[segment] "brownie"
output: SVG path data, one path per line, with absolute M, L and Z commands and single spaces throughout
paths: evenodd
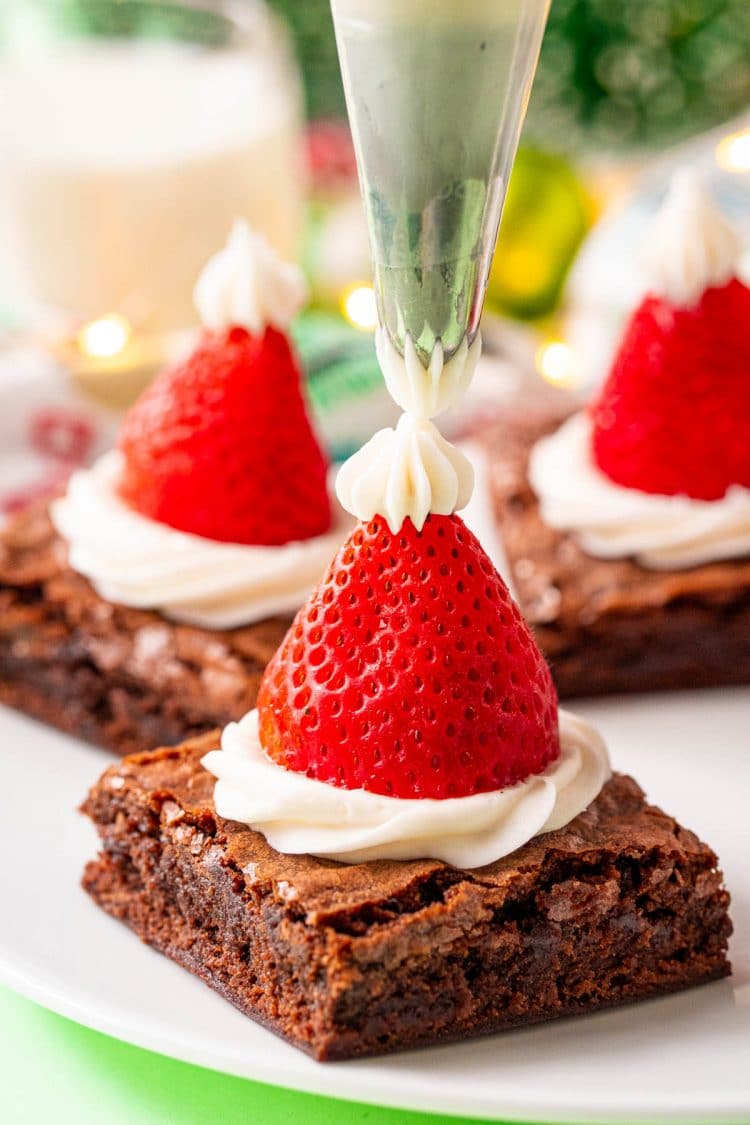
M 246 1014 L 320 1060 L 344 1059 L 454 1040 L 667 993 L 727 976 L 728 898 L 712 850 L 658 809 L 648 805 L 633 779 L 615 774 L 595 802 L 564 829 L 536 838 L 509 857 L 469 872 L 432 860 L 345 865 L 309 857 L 280 855 L 258 832 L 217 816 L 212 801 L 214 779 L 200 765 L 201 756 L 219 742 L 216 732 L 178 747 L 130 757 L 106 771 L 83 805 L 101 835 L 102 852 L 86 869 L 82 885 L 102 908 L 131 927 L 145 941 L 203 979 Z
M 263 670 L 287 631 L 289 619 L 274 618 L 234 630 L 216 631 L 171 623 L 158 613 L 121 607 L 102 599 L 87 580 L 68 567 L 66 546 L 52 527 L 46 505 L 37 505 L 23 512 L 0 536 L 0 701 L 61 729 L 123 754 L 173 744 L 239 717 L 254 705 Z
M 527 476 L 529 455 L 538 438 L 554 431 L 566 417 L 558 413 L 508 417 L 487 429 L 483 436 L 489 455 L 492 496 L 516 597 L 551 668 L 561 697 L 750 683 L 750 557 L 671 571 L 645 569 L 632 559 L 601 560 L 584 553 L 573 534 L 553 529 L 541 520 L 538 502 Z

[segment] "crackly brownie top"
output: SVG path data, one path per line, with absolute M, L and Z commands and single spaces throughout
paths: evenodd
M 534 444 L 541 438 L 555 431 L 570 414 L 556 410 L 509 414 L 485 430 L 482 436 L 489 454 L 492 489 L 500 518 L 503 538 L 524 613 L 533 624 L 545 624 L 560 619 L 590 623 L 609 613 L 627 613 L 649 607 L 660 608 L 676 601 L 700 600 L 701 604 L 723 605 L 743 594 L 750 596 L 750 558 L 717 562 L 683 570 L 649 570 L 630 559 L 601 560 L 584 553 L 573 534 L 555 529 L 541 521 L 537 499 L 528 480 L 528 460 Z
M 90 794 L 84 809 L 96 822 L 106 842 L 109 831 L 122 831 L 124 810 L 129 832 L 168 833 L 200 852 L 208 840 L 220 850 L 220 862 L 242 874 L 247 892 L 264 885 L 308 916 L 319 921 L 366 907 L 369 903 L 397 900 L 402 904 L 421 895 L 434 876 L 443 884 L 466 883 L 515 895 L 545 871 L 563 861 L 569 869 L 646 859 L 653 866 L 683 861 L 710 870 L 716 863 L 713 853 L 692 834 L 655 807 L 647 805 L 641 789 L 630 777 L 615 774 L 593 804 L 565 828 L 536 838 L 506 858 L 471 872 L 459 872 L 435 860 L 389 861 L 347 865 L 306 856 L 281 855 L 260 834 L 243 825 L 218 817 L 212 799 L 214 779 L 201 765 L 200 758 L 219 743 L 218 731 L 176 747 L 132 756 L 107 770 Z

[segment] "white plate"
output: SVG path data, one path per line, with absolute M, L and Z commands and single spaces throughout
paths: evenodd
M 50 1008 L 108 1034 L 180 1059 L 249 1078 L 321 1094 L 400 1107 L 525 1121 L 628 1122 L 728 1122 L 750 1117 L 750 817 L 750 691 L 738 690 L 598 703 L 578 708 L 603 728 L 617 766 L 632 770 L 654 799 L 704 836 L 719 851 L 734 900 L 733 978 L 674 997 L 462 1044 L 371 1061 L 320 1066 L 246 1019 L 196 979 L 141 944 L 129 931 L 100 912 L 78 887 L 82 865 L 95 851 L 94 831 L 74 809 L 107 762 L 107 756 L 0 707 L 0 791 L 3 795 L 4 855 L 0 870 L 0 980 Z

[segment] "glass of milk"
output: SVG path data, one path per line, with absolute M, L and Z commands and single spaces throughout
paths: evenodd
M 301 87 L 285 34 L 260 0 L 231 4 L 206 0 L 112 0 L 83 5 L 76 29 L 55 26 L 55 5 L 46 4 L 47 22 L 28 27 L 29 0 L 12 0 L 3 6 L 0 69 L 0 295 L 21 322 L 35 327 L 76 326 L 116 312 L 138 333 L 159 334 L 183 328 L 193 323 L 192 288 L 202 264 L 224 243 L 234 218 L 244 216 L 286 257 L 296 256 L 304 187 L 300 163 Z
M 470 343 L 477 331 L 503 203 L 547 17 L 550 0 L 330 0 L 368 222 L 380 318 L 400 351 L 409 333 L 426 363 L 439 338 L 447 355 L 453 354 L 466 336 Z

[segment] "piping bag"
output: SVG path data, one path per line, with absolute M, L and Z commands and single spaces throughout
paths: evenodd
M 488 278 L 508 182 L 526 110 L 549 7 L 549 0 L 330 0 L 369 233 L 379 320 L 396 351 L 403 356 L 409 338 L 425 368 L 439 344 L 446 361 L 472 344 L 477 336 Z

